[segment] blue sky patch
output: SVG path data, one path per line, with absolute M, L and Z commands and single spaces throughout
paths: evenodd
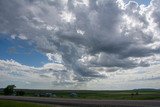
M 151 0 L 133 0 L 131 1 L 136 1 L 139 5 L 144 4 L 145 5 L 149 5 Z M 125 0 L 127 2 L 131 0 Z
M 45 54 L 41 53 L 38 51 L 37 51 L 35 46 L 33 46 L 33 44 L 28 41 L 19 39 L 20 38 L 13 39 L 9 37 L 9 35 L 0 34 L 0 59 L 4 60 L 8 60 L 12 59 L 20 63 L 25 65 L 38 67 L 43 65 L 48 62 L 49 62 L 47 56 L 46 58 Z

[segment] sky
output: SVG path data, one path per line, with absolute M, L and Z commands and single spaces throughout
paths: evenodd
M 151 1 L 152 0 L 124 0 L 125 3 L 128 3 L 130 1 L 135 1 L 136 2 L 140 5 L 149 5 Z
M 160 84 L 160 59 L 160 0 L 101 0 L 47 0 L 43 1 L 39 0 L 0 0 L 0 78 L 0 88 L 14 83 L 18 88 L 37 89 L 48 89 L 93 90 L 124 90 L 142 88 L 153 88 L 160 89 Z

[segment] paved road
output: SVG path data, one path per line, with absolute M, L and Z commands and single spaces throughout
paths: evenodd
M 83 106 L 98 107 L 96 106 L 101 107 L 160 107 L 160 100 L 141 100 L 143 101 L 137 100 L 96 100 L 86 99 L 88 100 L 84 99 L 66 99 L 54 98 L 50 98 L 34 97 L 28 97 L 12 96 L 0 96 L 0 99 L 3 100 L 9 100 L 22 101 L 31 102 L 40 103 L 49 104 L 64 105 L 77 106 L 81 106 L 85 107 Z

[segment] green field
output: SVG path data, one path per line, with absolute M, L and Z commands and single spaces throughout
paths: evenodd
M 55 106 L 46 105 L 34 103 L 24 102 L 14 101 L 4 100 L 0 100 L 0 107 L 53 107 Z
M 103 92 L 99 91 L 94 91 L 92 92 L 77 92 L 77 96 L 78 94 L 77 98 L 84 99 L 107 99 L 122 100 L 149 100 L 160 99 L 160 92 L 158 91 L 159 92 L 153 91 L 140 91 L 138 95 L 131 95 L 131 93 L 136 93 L 133 91 L 101 91 Z M 59 93 L 59 95 L 57 92 L 57 95 L 61 97 L 66 98 L 71 97 L 69 96 L 68 95 L 68 94 L 64 92 L 63 94 Z
M 160 90 L 138 90 L 138 95 L 136 95 L 136 90 L 127 90 L 123 91 L 125 90 L 119 91 L 99 91 L 87 90 L 89 91 L 83 90 L 22 90 L 25 91 L 25 96 L 34 96 L 35 94 L 44 93 L 53 93 L 57 96 L 54 96 L 54 98 L 68 98 L 85 99 L 106 99 L 123 100 L 156 100 L 156 99 L 160 100 Z M 70 93 L 75 93 L 78 95 L 76 96 L 70 96 Z M 135 95 L 130 95 L 133 94 Z

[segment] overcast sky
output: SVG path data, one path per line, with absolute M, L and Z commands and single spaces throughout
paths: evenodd
M 160 88 L 160 28 L 160 0 L 134 0 L 136 1 L 122 0 L 0 0 L 0 87 L 4 87 L 9 84 L 15 84 L 19 88 L 65 89 L 77 89 L 108 90 L 146 88 Z

